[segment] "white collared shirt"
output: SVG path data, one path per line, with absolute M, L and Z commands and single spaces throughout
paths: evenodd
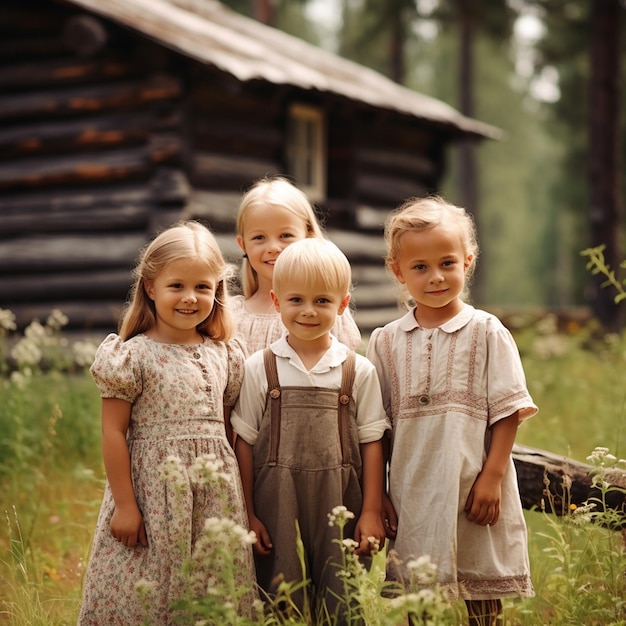
M 331 335 L 332 342 L 330 348 L 310 370 L 306 369 L 296 351 L 289 345 L 285 335 L 269 346 L 276 357 L 278 376 L 281 386 L 295 386 L 318 387 L 340 390 L 342 371 L 341 366 L 346 359 L 349 349 Z M 268 387 L 263 358 L 263 349 L 252 355 L 246 360 L 242 387 L 238 401 L 231 415 L 231 422 L 235 432 L 251 445 L 255 444 L 264 412 Z M 356 414 L 357 430 L 360 444 L 379 440 L 389 427 L 383 406 L 379 381 L 373 364 L 362 355 L 356 354 L 355 379 L 352 394 L 356 403 Z

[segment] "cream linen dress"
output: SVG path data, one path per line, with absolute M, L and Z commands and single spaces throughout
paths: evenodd
M 103 398 L 119 398 L 132 403 L 132 409 L 127 439 L 131 457 L 131 471 L 135 495 L 145 523 L 148 545 L 128 548 L 111 536 L 110 523 L 115 504 L 107 481 L 84 584 L 84 595 L 78 622 L 79 626 L 138 626 L 148 623 L 152 626 L 167 626 L 176 620 L 170 604 L 183 593 L 181 570 L 192 554 L 208 517 L 226 517 L 246 528 L 248 524 L 237 461 L 225 435 L 223 405 L 233 406 L 237 398 L 243 377 L 243 349 L 236 340 L 227 344 L 206 339 L 201 345 L 163 344 L 140 334 L 124 342 L 117 334 L 110 334 L 99 347 L 91 372 Z M 224 463 L 223 470 L 231 479 L 218 484 L 198 485 L 191 482 L 187 470 L 198 456 L 211 453 Z M 241 552 L 235 555 L 235 588 L 254 590 L 256 581 L 251 546 L 242 546 Z M 169 455 L 176 457 L 184 468 L 178 482 L 162 477 L 162 464 Z M 205 591 L 213 573 L 194 567 L 194 575 Z M 146 581 L 151 590 L 142 603 L 135 588 L 139 580 Z M 240 609 L 242 613 L 250 613 L 256 593 L 244 595 Z
M 278 312 L 274 310 L 265 314 L 251 313 L 246 310 L 244 295 L 235 295 L 230 300 L 232 308 L 237 324 L 239 337 L 246 346 L 249 355 L 259 350 L 264 349 L 280 338 L 286 331 Z M 357 349 L 361 342 L 361 334 L 348 308 L 346 308 L 342 315 L 337 316 L 337 320 L 332 330 L 332 334 L 341 342 L 353 350 Z
M 474 600 L 533 595 L 527 548 L 527 532 L 520 500 L 514 463 L 511 459 L 503 480 L 500 518 L 494 526 L 482 526 L 467 520 L 463 510 L 470 490 L 483 465 L 489 445 L 490 426 L 519 410 L 520 421 L 535 414 L 537 409 L 528 392 L 519 353 L 511 335 L 496 317 L 465 304 L 459 314 L 438 328 L 430 329 L 419 327 L 412 309 L 403 317 L 372 332 L 367 355 L 376 367 L 381 382 L 384 406 L 392 424 L 392 446 L 389 480 L 389 494 L 398 515 L 397 539 L 389 545 L 388 577 L 410 586 L 409 560 L 428 555 L 438 568 L 438 579 L 450 597 Z

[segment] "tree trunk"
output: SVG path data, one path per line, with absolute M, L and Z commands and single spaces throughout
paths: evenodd
M 460 0 L 458 4 L 458 21 L 460 32 L 459 63 L 459 90 L 460 110 L 463 115 L 474 118 L 474 51 L 477 20 L 477 7 L 474 0 Z M 477 227 L 480 233 L 478 198 L 478 190 L 477 171 L 473 140 L 464 139 L 459 144 L 459 192 L 461 203 L 474 217 Z M 483 301 L 484 287 L 486 279 L 485 266 L 481 265 L 477 269 L 472 290 L 473 300 L 478 304 Z
M 590 196 L 589 216 L 591 239 L 591 246 L 606 245 L 604 253 L 607 263 L 616 271 L 622 259 L 620 241 L 621 220 L 623 211 L 621 193 L 622 142 L 621 117 L 621 83 L 622 35 L 624 11 L 619 0 L 594 0 L 591 4 L 591 29 L 590 33 L 591 71 L 589 86 L 589 163 L 588 168 Z M 621 307 L 615 306 L 613 290 L 601 287 L 603 277 L 595 276 L 591 278 L 590 295 L 591 304 L 594 315 L 608 331 L 617 331 L 621 329 L 624 318 Z

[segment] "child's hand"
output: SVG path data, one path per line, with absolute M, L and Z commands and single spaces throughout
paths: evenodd
M 147 537 L 143 517 L 137 506 L 116 507 L 111 518 L 110 529 L 113 537 L 129 548 L 134 548 L 138 543 L 144 546 L 148 545 Z
M 392 503 L 387 494 L 383 494 L 382 504 L 383 514 L 383 522 L 387 538 L 391 539 L 395 539 L 397 532 L 397 515 Z
M 360 545 L 355 549 L 355 554 L 360 555 L 367 555 L 374 554 L 385 545 L 385 531 L 380 511 L 363 511 L 357 523 L 354 535 L 354 540 Z
M 468 520 L 476 523 L 480 525 L 494 525 L 499 519 L 501 496 L 501 479 L 486 472 L 481 472 L 476 479 L 468 497 L 464 508 Z
M 257 540 L 254 544 L 254 551 L 261 556 L 268 556 L 272 550 L 273 546 L 271 539 L 264 524 L 260 521 L 258 517 L 255 516 L 250 518 L 249 522 L 251 531 L 253 531 L 256 535 Z

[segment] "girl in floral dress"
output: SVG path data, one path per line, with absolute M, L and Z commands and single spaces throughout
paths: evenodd
M 80 626 L 137 625 L 165 626 L 174 623 L 177 613 L 171 605 L 185 593 L 205 595 L 216 574 L 193 562 L 194 550 L 209 518 L 229 518 L 233 525 L 248 526 L 237 462 L 228 437 L 230 409 L 236 401 L 242 380 L 244 352 L 238 341 L 231 339 L 235 325 L 227 307 L 227 267 L 213 235 L 198 222 L 182 222 L 164 231 L 146 247 L 136 270 L 131 302 L 122 319 L 119 335 L 109 334 L 98 349 L 91 371 L 102 398 L 102 448 L 107 481 L 86 575 L 83 600 L 78 622 Z M 233 601 L 240 613 L 249 613 L 254 597 L 255 577 L 251 546 L 241 541 L 235 559 L 233 588 L 243 590 Z M 194 476 L 208 465 L 218 470 L 216 481 L 205 483 Z
M 478 254 L 474 223 L 467 212 L 436 197 L 409 200 L 388 218 L 385 231 L 388 267 L 406 290 L 413 304 L 403 317 L 372 332 L 367 355 L 378 370 L 385 408 L 393 426 L 389 474 L 389 495 L 396 513 L 390 508 L 388 536 L 392 537 L 387 575 L 410 586 L 412 564 L 429 555 L 438 569 L 438 581 L 452 599 L 465 599 L 471 626 L 494 625 L 502 609 L 501 598 L 533 595 L 527 548 L 527 534 L 511 452 L 519 424 L 538 410 L 528 393 L 520 357 L 512 336 L 495 316 L 466 304 L 462 298 Z
M 312 206 L 305 194 L 283 177 L 261 178 L 244 194 L 239 207 L 237 219 L 237 242 L 243 253 L 241 272 L 242 295 L 234 296 L 233 303 L 239 336 L 246 345 L 249 354 L 268 346 L 284 334 L 285 329 L 270 297 L 274 264 L 279 254 L 288 245 L 303 238 L 324 236 Z M 357 349 L 361 340 L 360 332 L 350 312 L 347 308 L 343 315 L 339 316 L 332 332 L 335 337 L 352 349 Z

